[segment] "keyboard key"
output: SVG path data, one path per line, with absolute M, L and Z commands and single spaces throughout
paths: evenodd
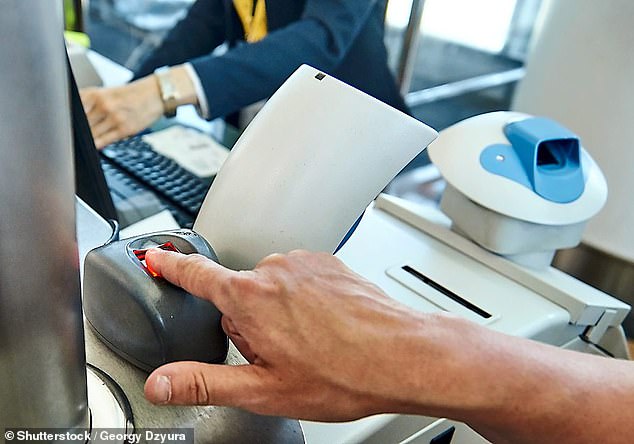
M 127 192 L 135 191 L 139 193 L 145 192 L 143 185 L 155 193 L 162 206 L 167 207 L 181 226 L 191 227 L 209 187 L 209 183 L 203 180 L 184 169 L 172 160 L 152 150 L 150 146 L 139 136 L 135 136 L 113 144 L 100 151 L 101 155 L 113 164 L 104 163 L 104 172 L 107 176 L 116 177 L 117 184 L 111 186 L 110 181 L 114 183 L 116 179 L 111 179 L 108 183 L 112 190 L 123 185 L 128 187 Z M 134 213 L 130 210 L 125 212 L 130 216 Z M 150 210 L 136 211 L 145 214 Z M 116 169 L 124 170 L 129 176 Z

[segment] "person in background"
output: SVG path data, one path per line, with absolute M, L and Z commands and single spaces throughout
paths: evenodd
M 147 265 L 167 280 L 215 304 L 223 314 L 222 327 L 249 363 L 236 366 L 184 362 L 170 363 L 155 370 L 146 380 L 145 397 L 155 404 L 170 405 L 192 404 L 234 406 L 261 414 L 322 421 L 347 421 L 378 413 L 402 413 L 452 418 L 466 423 L 494 443 L 630 443 L 634 434 L 634 363 L 570 351 L 503 334 L 452 315 L 419 313 L 389 298 L 377 287 L 351 271 L 333 255 L 301 251 L 267 256 L 252 271 L 231 271 L 204 257 L 152 249 L 146 254 Z
M 133 81 L 125 86 L 101 89 L 92 88 L 82 91 L 82 99 L 98 149 L 143 130 L 163 115 L 173 116 L 177 107 L 186 104 L 196 105 L 202 118 L 209 119 L 232 115 L 247 106 L 267 98 L 303 63 L 322 70 L 396 108 L 405 111 L 406 107 L 387 64 L 387 54 L 384 42 L 384 19 L 387 0 L 197 0 L 186 15 L 167 35 L 163 42 L 137 69 Z M 222 55 L 213 54 L 214 50 L 225 42 L 229 49 Z

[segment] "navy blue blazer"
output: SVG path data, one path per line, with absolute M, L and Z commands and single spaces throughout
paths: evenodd
M 161 66 L 191 62 L 199 76 L 209 104 L 210 118 L 229 115 L 245 107 L 268 97 L 303 63 L 316 67 L 405 112 L 406 107 L 387 64 L 387 55 L 384 43 L 384 17 L 387 0 L 266 0 L 268 35 L 259 42 L 246 44 L 241 23 L 230 0 L 197 0 L 183 19 L 168 33 L 163 43 L 144 60 L 134 76 L 145 76 Z M 211 52 L 226 41 L 230 48 L 223 56 L 212 56 Z

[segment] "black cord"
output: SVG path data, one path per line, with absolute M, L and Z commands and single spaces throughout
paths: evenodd
M 117 220 L 113 219 L 108 219 L 107 221 L 111 227 L 112 229 L 112 233 L 110 237 L 105 243 L 104 245 L 107 245 L 115 241 L 118 241 L 119 239 L 120 230 L 120 226 Z

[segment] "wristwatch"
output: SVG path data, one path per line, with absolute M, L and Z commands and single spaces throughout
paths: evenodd
M 178 100 L 181 98 L 171 79 L 169 67 L 161 67 L 154 71 L 154 74 L 157 80 L 160 91 L 163 104 L 164 114 L 165 117 L 175 117 L 178 104 Z

